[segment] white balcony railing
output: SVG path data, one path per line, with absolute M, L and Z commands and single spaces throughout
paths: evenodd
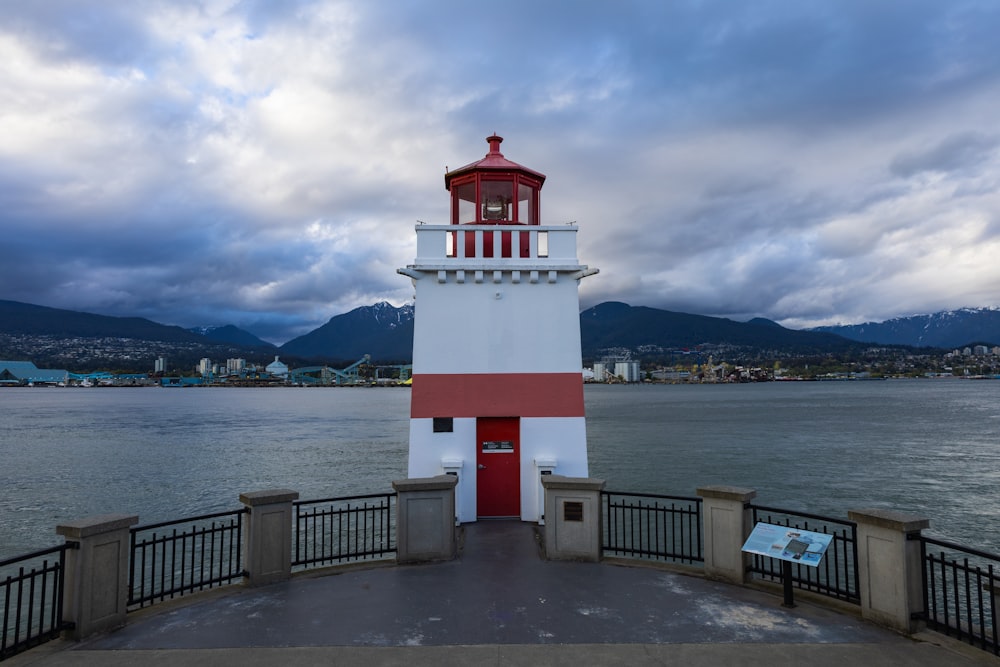
M 578 228 L 574 225 L 552 226 L 498 225 L 418 225 L 416 229 L 417 235 L 417 257 L 414 267 L 448 268 L 481 263 L 523 266 L 575 266 L 579 263 L 576 254 L 576 235 Z

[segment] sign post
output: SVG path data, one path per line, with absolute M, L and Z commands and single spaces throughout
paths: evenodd
M 832 535 L 783 526 L 758 522 L 742 547 L 743 552 L 769 557 L 782 561 L 782 574 L 784 593 L 783 607 L 794 608 L 791 565 L 795 563 L 811 567 L 817 567 L 832 540 Z

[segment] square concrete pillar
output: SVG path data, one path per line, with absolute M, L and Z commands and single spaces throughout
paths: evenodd
M 859 590 L 861 599 L 862 617 L 905 633 L 917 631 L 917 622 L 911 618 L 913 613 L 921 611 L 923 606 L 922 575 L 919 540 L 907 540 L 909 534 L 919 535 L 922 529 L 929 527 L 929 519 L 885 509 L 850 510 L 847 517 L 857 523 Z
M 406 563 L 449 560 L 455 557 L 457 547 L 455 534 L 456 516 L 455 493 L 458 477 L 446 474 L 428 478 L 413 478 L 394 481 L 392 485 L 397 494 L 397 562 Z
M 299 492 L 284 489 L 274 489 L 240 494 L 239 499 L 250 511 L 243 530 L 243 555 L 247 576 L 246 583 L 251 586 L 259 586 L 285 580 L 291 577 L 291 564 L 293 501 L 299 499 Z
M 597 562 L 601 559 L 602 529 L 601 492 L 606 484 L 603 479 L 568 477 L 558 475 L 544 475 L 540 477 L 544 492 L 544 535 L 545 555 L 548 560 L 577 560 Z
M 994 578 L 987 583 L 982 584 L 983 589 L 990 597 L 992 609 L 997 610 L 998 615 L 1000 615 L 1000 577 L 994 574 Z
M 742 552 L 742 546 L 752 530 L 752 511 L 744 507 L 756 496 L 756 490 L 739 487 L 719 485 L 698 488 L 696 494 L 702 498 L 702 514 L 704 541 L 705 575 L 710 578 L 741 584 L 748 581 L 747 569 L 749 556 Z
M 138 523 L 138 516 L 113 514 L 93 517 L 58 525 L 55 531 L 64 537 L 66 542 L 78 543 L 78 548 L 67 550 L 64 589 L 63 620 L 74 624 L 73 628 L 65 633 L 68 638 L 79 640 L 96 633 L 120 627 L 125 624 L 128 595 L 128 576 L 130 549 L 130 527 Z

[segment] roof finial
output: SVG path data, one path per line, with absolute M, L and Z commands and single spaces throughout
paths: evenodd
M 490 154 L 502 155 L 499 150 L 499 146 L 503 139 L 495 133 L 486 139 L 489 144 L 490 146 Z

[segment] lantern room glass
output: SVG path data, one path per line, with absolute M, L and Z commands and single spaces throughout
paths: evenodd
M 513 182 L 508 180 L 484 180 L 480 187 L 481 220 L 488 223 L 501 224 L 511 220 L 513 211 Z
M 537 201 L 537 188 L 528 185 L 524 183 L 519 183 L 518 190 L 517 221 L 524 224 L 533 225 L 537 223 L 534 217 Z
M 540 183 L 523 175 L 522 174 L 475 174 L 453 181 L 450 186 L 452 198 L 451 224 L 506 224 L 539 225 L 539 195 Z
M 452 186 L 452 199 L 453 203 L 452 220 L 452 224 L 469 224 L 477 222 L 476 197 L 476 183 L 474 179 L 467 180 L 467 182 Z

